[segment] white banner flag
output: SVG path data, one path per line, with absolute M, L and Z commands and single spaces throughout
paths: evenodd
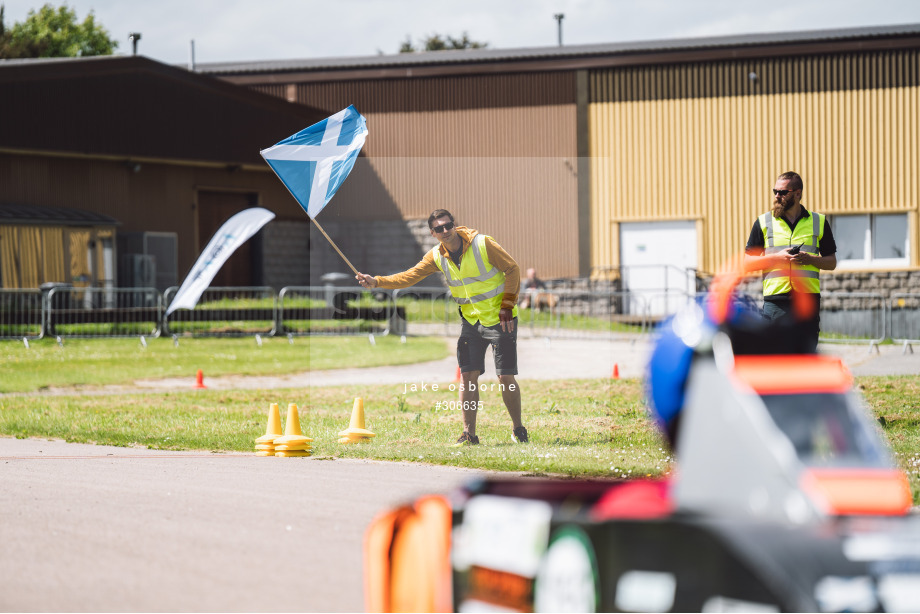
M 166 311 L 167 317 L 178 308 L 193 309 L 204 291 L 209 285 L 221 267 L 237 248 L 257 232 L 267 223 L 274 218 L 275 214 L 265 208 L 251 208 L 236 214 L 224 223 L 211 239 L 182 284 Z

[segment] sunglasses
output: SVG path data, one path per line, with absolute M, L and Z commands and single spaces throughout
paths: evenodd
M 793 192 L 796 190 L 778 190 L 774 189 L 772 190 L 774 194 L 779 196 L 784 197 L 791 192 Z
M 454 222 L 449 222 L 445 224 L 440 226 L 435 226 L 431 229 L 437 234 L 441 234 L 454 228 Z

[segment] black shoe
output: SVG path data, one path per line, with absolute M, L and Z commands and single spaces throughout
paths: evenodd
M 527 429 L 522 426 L 513 429 L 512 440 L 517 443 L 528 443 L 529 439 Z
M 464 431 L 458 439 L 456 444 L 454 444 L 454 447 L 458 447 L 466 445 L 478 445 L 479 441 L 478 437 L 474 435 L 470 435 Z

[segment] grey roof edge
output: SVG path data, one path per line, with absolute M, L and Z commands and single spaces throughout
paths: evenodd
M 246 88 L 241 88 L 222 79 L 215 75 L 197 71 L 189 72 L 186 65 L 173 65 L 142 55 L 110 54 L 112 55 L 46 58 L 0 59 L 0 82 L 7 71 L 12 73 L 23 70 L 36 71 L 63 71 L 80 69 L 112 73 L 136 71 L 159 75 L 161 78 L 184 82 L 189 87 L 203 88 L 211 90 L 218 94 L 246 101 L 250 104 L 277 112 L 289 113 L 303 117 L 308 113 L 322 118 L 328 115 L 328 111 L 301 103 L 293 102 Z
M 18 58 L 8 59 L 0 59 L 0 66 L 13 66 L 17 65 L 32 66 L 42 64 L 60 64 L 71 63 L 77 61 L 110 61 L 114 59 L 123 59 L 126 57 L 134 57 L 121 54 L 110 54 L 110 55 L 63 57 Z
M 107 215 L 78 209 L 55 207 L 7 202 L 0 202 L 0 224 L 72 226 L 120 226 L 121 222 Z
M 196 72 L 211 74 L 248 73 L 373 68 L 482 63 L 528 60 L 567 59 L 583 57 L 724 48 L 814 43 L 920 35 L 920 22 L 882 26 L 818 30 L 807 30 L 700 37 L 543 47 L 504 49 L 475 49 L 365 56 L 256 61 L 200 63 L 195 66 Z

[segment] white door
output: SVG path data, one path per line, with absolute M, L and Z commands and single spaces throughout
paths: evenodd
M 669 221 L 664 222 L 637 222 L 620 224 L 620 261 L 624 288 L 640 297 L 639 305 L 645 305 L 650 315 L 672 314 L 696 291 L 695 270 L 697 266 L 697 238 L 696 221 Z

